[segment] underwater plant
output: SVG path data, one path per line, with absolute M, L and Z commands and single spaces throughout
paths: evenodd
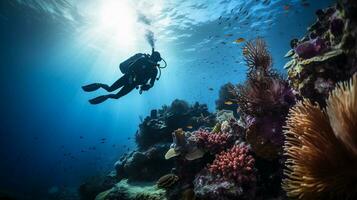
M 321 110 L 320 107 L 307 100 L 297 103 L 290 111 L 287 121 L 286 129 L 284 132 L 286 139 L 284 147 L 284 154 L 287 156 L 285 173 L 286 177 L 283 181 L 282 187 L 286 191 L 288 196 L 301 199 L 357 199 L 357 150 L 357 74 L 355 74 L 350 82 L 338 84 L 334 91 L 330 95 L 327 101 L 327 106 L 325 110 Z

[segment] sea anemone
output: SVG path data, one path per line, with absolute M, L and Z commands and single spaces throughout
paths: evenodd
M 291 109 L 287 120 L 287 124 L 285 132 L 286 141 L 284 147 L 284 152 L 287 157 L 285 173 L 286 177 L 283 181 L 283 188 L 287 193 L 288 196 L 302 199 L 357 199 L 357 156 L 356 152 L 357 146 L 357 84 L 357 74 L 355 74 L 352 80 L 348 83 L 344 83 L 337 86 L 328 99 L 326 111 L 322 111 L 319 106 L 313 104 L 308 100 L 299 103 Z
M 336 90 L 333 91 L 327 101 L 327 107 L 328 105 L 327 113 L 329 117 L 332 128 L 337 138 L 343 142 L 356 156 L 357 154 L 357 74 L 355 74 L 352 79 L 348 82 L 344 82 L 338 85 Z
M 259 38 L 253 41 L 248 41 L 244 47 L 243 46 L 243 51 L 244 59 L 250 69 L 251 70 L 256 69 L 260 67 L 265 71 L 269 71 L 272 64 L 272 58 L 269 51 L 268 51 L 266 43 L 263 39 Z

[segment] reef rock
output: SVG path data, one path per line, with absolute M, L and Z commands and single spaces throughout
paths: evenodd
M 353 0 L 344 0 L 339 2 L 336 6 L 321 10 L 316 11 L 317 21 L 308 28 L 308 34 L 299 40 L 293 39 L 297 42 L 288 53 L 291 60 L 286 64 L 284 68 L 288 69 L 288 76 L 293 88 L 299 92 L 302 97 L 310 99 L 314 102 L 318 102 L 320 105 L 325 106 L 325 101 L 330 91 L 334 89 L 335 84 L 340 81 L 344 81 L 351 77 L 351 75 L 357 71 L 357 19 L 354 13 L 357 13 L 357 8 Z
M 171 143 L 172 138 L 171 135 L 172 132 L 180 128 L 186 131 L 197 129 L 202 126 L 206 126 L 208 127 L 215 123 L 214 121 L 215 119 L 213 114 L 208 111 L 207 105 L 203 104 L 195 103 L 194 105 L 190 105 L 186 102 L 181 100 L 174 100 L 170 106 L 164 106 L 160 109 L 154 112 L 152 111 L 150 116 L 146 117 L 143 121 L 139 126 L 139 129 L 136 134 L 136 142 L 138 146 L 139 150 L 145 150 L 156 144 L 165 143 Z
M 108 190 L 97 195 L 98 196 L 94 199 L 97 200 L 166 200 L 165 193 L 165 191 L 156 187 L 155 184 L 149 183 L 136 182 L 134 183 L 128 183 L 128 180 L 123 180 L 118 183 L 112 188 Z
M 233 98 L 234 100 L 234 97 L 231 92 L 235 88 L 234 84 L 230 83 L 227 83 L 221 87 L 219 93 L 219 97 L 216 101 L 216 109 L 219 110 L 228 110 L 232 111 L 236 118 L 238 115 L 237 111 L 238 105 L 236 104 L 231 104 L 227 102 L 230 102 Z
M 83 200 L 94 200 L 95 198 L 99 193 L 109 189 L 114 186 L 117 183 L 117 179 L 112 172 L 106 176 L 95 176 L 88 178 L 85 182 L 80 185 L 79 190 L 80 199 Z
M 116 162 L 115 167 L 118 178 L 121 179 L 126 178 L 130 180 L 150 181 L 154 181 L 163 175 L 168 173 L 174 165 L 174 162 L 171 160 L 165 160 L 164 156 L 170 145 L 168 144 L 163 144 L 161 145 L 156 145 L 152 147 L 145 151 L 133 151 L 129 154 L 123 156 L 120 160 Z

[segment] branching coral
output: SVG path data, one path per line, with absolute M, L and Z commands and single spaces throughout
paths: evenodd
M 350 83 L 346 83 L 339 85 L 329 97 L 327 107 L 324 113 L 319 107 L 307 100 L 300 102 L 291 109 L 287 122 L 287 130 L 285 131 L 286 141 L 284 147 L 285 154 L 288 158 L 286 162 L 286 169 L 284 173 L 286 177 L 283 181 L 283 186 L 289 197 L 296 197 L 300 199 L 357 199 L 357 157 L 356 153 L 357 127 L 356 119 L 357 107 L 356 103 L 357 91 L 357 74 Z
M 190 139 L 196 143 L 199 148 L 202 148 L 212 153 L 218 153 L 230 147 L 233 143 L 233 137 L 231 134 L 222 132 L 216 133 L 215 133 L 200 129 L 200 130 L 194 132 Z
M 255 160 L 250 154 L 249 147 L 243 143 L 233 146 L 232 148 L 217 155 L 215 160 L 198 174 L 196 176 L 194 183 L 194 189 L 195 193 L 200 199 L 215 200 L 246 199 L 254 199 L 256 179 L 254 166 Z
M 255 68 L 261 67 L 266 71 L 268 71 L 271 66 L 272 62 L 272 59 L 270 54 L 268 50 L 267 51 L 267 46 L 264 40 L 259 38 L 254 41 L 250 41 L 246 43 L 246 44 L 243 48 L 243 52 L 244 58 L 247 64 L 247 65 L 250 69 L 251 70 Z
M 208 170 L 213 174 L 228 180 L 234 180 L 237 184 L 241 185 L 245 183 L 255 181 L 254 164 L 255 161 L 249 151 L 249 147 L 243 144 L 239 144 L 241 145 L 236 145 L 227 151 L 222 152 L 216 156 L 216 158 L 213 163 L 208 166 Z

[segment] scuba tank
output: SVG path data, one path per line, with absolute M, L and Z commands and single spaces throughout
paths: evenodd
M 149 54 L 139 53 L 137 53 L 126 60 L 119 64 L 119 68 L 122 73 L 125 74 L 129 72 L 130 66 L 138 60 L 138 59 L 143 58 L 149 58 L 150 56 Z M 164 66 L 162 68 L 159 64 L 157 65 L 159 72 L 159 74 L 156 80 L 159 80 L 161 76 L 161 69 L 163 69 L 167 67 L 167 65 L 166 61 L 162 58 L 161 59 L 160 53 L 154 50 L 154 48 L 152 48 L 152 53 L 151 55 L 155 54 L 159 57 L 158 60 L 164 62 Z
M 139 59 L 145 57 L 149 56 L 146 54 L 141 53 L 137 53 L 126 60 L 119 64 L 119 67 L 120 71 L 124 74 L 128 73 L 131 65 L 133 63 Z

